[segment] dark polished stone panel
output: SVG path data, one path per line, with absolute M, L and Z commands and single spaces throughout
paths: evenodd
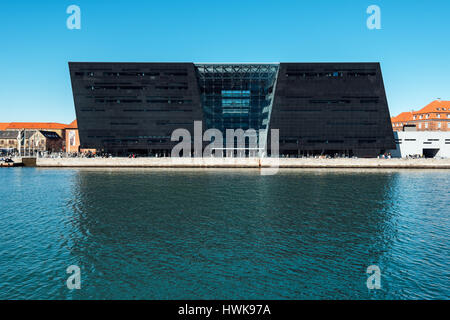
M 175 143 L 170 141 L 170 137 L 173 131 L 178 128 L 185 128 L 193 134 L 193 124 L 195 120 L 203 120 L 199 91 L 197 80 L 193 63 L 69 63 L 74 98 L 80 136 L 81 148 L 96 148 L 107 152 L 118 153 L 140 152 L 145 153 L 160 153 L 170 151 Z
M 280 152 L 287 154 L 323 154 L 344 153 L 360 156 L 375 156 L 386 150 L 395 148 L 393 135 L 380 65 L 376 63 L 281 63 L 278 77 L 275 97 L 270 124 L 270 129 L 280 129 Z

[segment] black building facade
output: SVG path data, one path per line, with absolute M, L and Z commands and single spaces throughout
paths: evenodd
M 194 121 L 202 121 L 202 131 L 212 128 L 218 129 L 225 134 L 226 129 L 253 129 L 259 133 L 279 129 L 280 154 L 291 155 L 345 154 L 366 157 L 373 157 L 395 147 L 387 101 L 379 63 L 291 63 L 269 64 L 205 64 L 183 63 L 71 63 L 69 65 L 81 144 L 81 148 L 92 148 L 116 154 L 138 153 L 143 154 L 169 154 L 176 142 L 169 141 L 174 129 L 183 128 L 194 134 Z M 258 134 L 260 146 L 270 139 L 270 134 Z

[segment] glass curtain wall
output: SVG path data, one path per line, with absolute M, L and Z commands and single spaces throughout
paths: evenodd
M 196 68 L 199 81 L 202 105 L 204 115 L 205 129 L 215 128 L 221 131 L 224 136 L 224 142 L 226 145 L 226 129 L 244 129 L 242 130 L 254 129 L 258 134 L 258 140 L 259 146 L 266 141 L 259 141 L 259 139 L 266 139 L 266 135 L 259 133 L 268 129 L 271 109 L 274 93 L 274 89 L 279 68 L 279 64 L 196 64 Z

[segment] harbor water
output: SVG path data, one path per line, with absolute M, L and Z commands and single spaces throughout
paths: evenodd
M 263 176 L 255 169 L 73 169 L 5 168 L 0 170 L 0 299 L 450 299 L 450 170 L 320 170 L 282 169 L 277 175 Z M 68 289 L 66 282 L 70 275 L 66 271 L 71 264 L 80 267 L 81 289 Z M 381 289 L 369 289 L 367 268 L 374 265 L 380 268 Z

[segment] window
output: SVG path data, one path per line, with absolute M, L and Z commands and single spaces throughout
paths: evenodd
M 413 116 L 413 120 L 416 120 L 416 116 Z
M 441 128 L 441 123 L 439 122 L 438 124 L 438 128 Z
M 172 70 L 174 71 L 169 71 L 165 72 L 166 75 L 171 76 L 188 76 L 187 71 L 183 70 Z
M 310 103 L 315 104 L 347 104 L 351 103 L 351 100 L 309 100 Z M 362 101 L 361 99 L 361 103 L 363 103 Z
M 448 128 L 450 128 L 450 122 L 447 123 Z
M 233 98 L 250 97 L 251 92 L 248 90 L 222 90 L 222 97 Z
M 429 114 L 427 114 L 426 117 L 427 120 L 429 118 Z
M 423 119 L 423 117 L 424 116 L 420 115 L 420 119 Z
M 437 118 L 440 118 L 442 116 L 439 114 L 437 114 Z
M 250 99 L 239 99 L 241 100 L 235 99 L 222 99 L 222 106 L 249 106 L 250 104 Z
M 422 123 L 419 123 L 419 128 L 422 128 Z
M 230 114 L 244 114 L 249 113 L 250 101 L 250 96 L 251 92 L 247 90 L 222 90 L 222 101 L 223 113 Z
M 450 118 L 450 114 L 447 114 L 447 118 Z
M 428 123 L 425 123 L 425 128 L 428 128 Z

